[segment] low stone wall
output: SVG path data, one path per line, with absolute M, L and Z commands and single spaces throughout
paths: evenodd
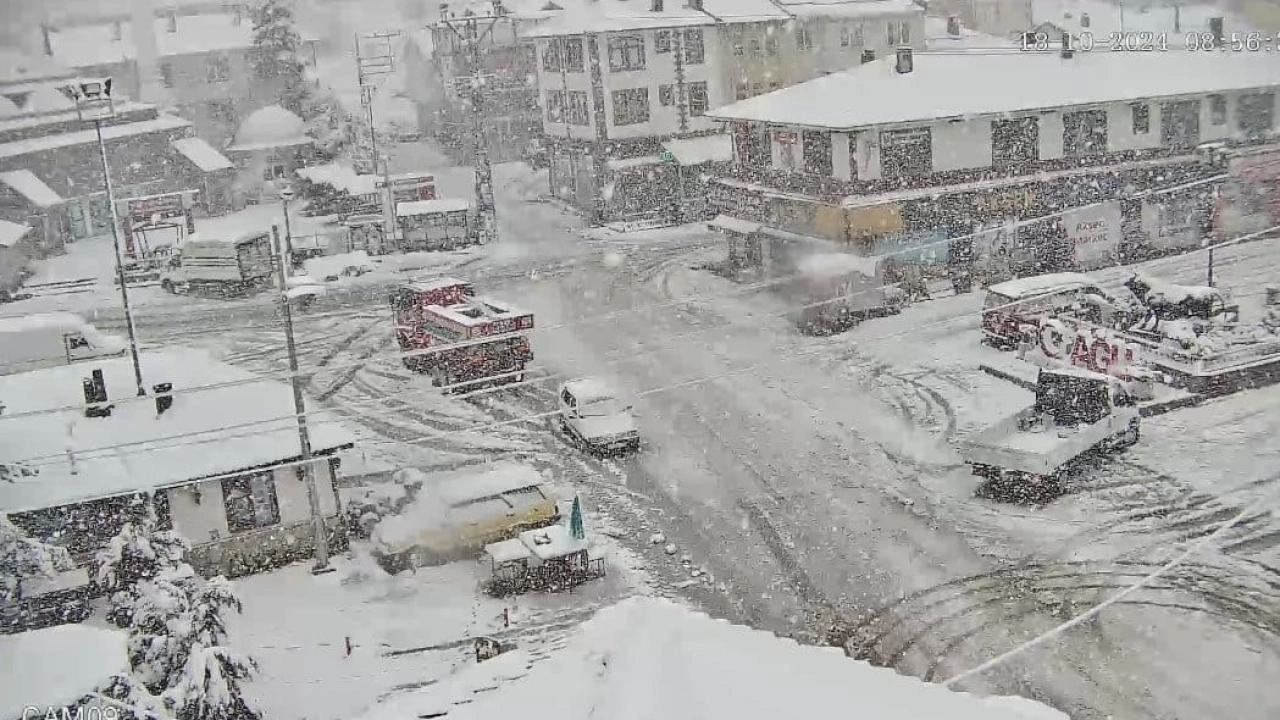
M 188 553 L 187 561 L 204 576 L 224 575 L 231 578 L 255 573 L 312 557 L 315 552 L 311 522 L 307 522 L 269 528 L 260 531 L 240 534 L 209 543 L 193 546 Z M 349 543 L 345 520 L 341 517 L 326 518 L 330 554 L 345 552 Z

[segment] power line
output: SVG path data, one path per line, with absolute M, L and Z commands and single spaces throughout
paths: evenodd
M 968 678 L 995 667 L 1095 617 L 1107 608 L 1146 586 L 1203 549 L 1253 513 L 1271 499 L 1275 492 L 1266 494 L 1243 509 L 1240 513 L 1226 521 L 1213 533 L 1202 538 L 1162 566 L 1088 610 L 1000 655 L 986 661 L 943 682 L 944 686 L 950 687 Z M 1275 475 L 1264 482 L 1272 483 L 1280 479 L 1280 475 Z
M 392 356 L 327 365 L 323 369 L 327 371 L 362 367 L 375 363 L 392 363 L 409 358 L 430 355 L 505 339 L 525 336 L 523 332 L 510 332 L 396 353 Z M 984 230 L 885 253 L 876 257 L 882 259 L 939 247 L 989 234 L 1031 225 L 1085 209 L 1104 205 L 1115 200 L 1104 200 L 1067 208 L 1036 217 L 1010 222 L 1000 228 Z M 720 299 L 720 295 L 696 296 L 630 307 L 574 321 L 535 328 L 539 330 L 555 330 L 595 324 L 636 312 L 676 307 L 698 301 Z M 252 378 L 175 389 L 169 394 L 176 395 L 263 382 L 275 379 L 286 381 L 296 377 L 313 377 L 320 369 L 304 371 L 279 373 L 258 373 Z M 1175 192 L 1222 180 L 1228 176 L 1223 174 L 1181 184 L 1134 193 L 1130 198 L 1136 198 Z M 731 292 L 730 296 L 746 294 L 806 277 L 804 273 L 796 273 L 767 281 L 742 286 Z M 5 417 L 14 418 L 82 410 L 84 405 L 68 405 L 61 407 L 10 414 Z M 1276 231 L 1279 226 L 1211 246 L 1214 250 Z M 880 288 L 873 288 L 814 304 L 818 306 L 874 292 Z M 122 398 L 116 404 L 149 400 L 145 397 Z

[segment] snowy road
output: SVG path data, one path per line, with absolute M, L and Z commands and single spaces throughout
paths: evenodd
M 830 339 L 801 338 L 785 323 L 778 301 L 690 268 L 717 253 L 715 236 L 690 232 L 583 240 L 579 225 L 551 205 L 531 202 L 538 176 L 511 174 L 498 196 L 504 242 L 455 271 L 537 312 L 535 382 L 463 399 L 445 398 L 395 360 L 384 293 L 395 278 L 357 278 L 297 318 L 299 347 L 312 399 L 334 407 L 363 427 L 363 451 L 390 465 L 445 469 L 507 456 L 525 458 L 579 489 L 608 525 L 649 562 L 658 592 L 689 596 L 715 613 L 807 640 L 836 617 L 855 623 L 851 646 L 873 661 L 936 680 L 972 666 L 1063 620 L 1153 569 L 1180 542 L 1206 534 L 1264 490 L 1266 470 L 1280 465 L 1280 389 L 1263 390 L 1152 419 L 1142 444 L 1117 462 L 1084 473 L 1066 497 L 1043 508 L 1019 508 L 981 501 L 948 442 L 1025 403 L 1027 395 L 977 371 L 979 358 L 976 294 L 923 304 Z M 1072 635 L 968 686 L 972 689 L 1018 692 L 1049 701 L 1080 718 L 1271 718 L 1280 714 L 1280 691 L 1264 679 L 1280 674 L 1279 524 L 1272 512 L 1248 517 L 1213 557 L 1199 558 Z M 138 320 L 144 342 L 206 345 L 231 361 L 269 374 L 286 372 L 283 333 L 268 297 L 226 303 L 177 299 L 143 305 Z M 637 457 L 603 461 L 583 454 L 541 415 L 553 409 L 556 383 L 577 374 L 603 374 L 635 394 L 647 448 Z M 1220 252 L 1215 271 L 1221 281 L 1245 294 L 1280 264 L 1280 245 L 1256 243 Z M 1152 264 L 1173 280 L 1196 281 L 1203 275 L 1203 257 L 1189 256 Z M 103 312 L 97 324 L 118 330 L 120 319 Z M 1208 669 L 1189 658 L 1213 658 Z

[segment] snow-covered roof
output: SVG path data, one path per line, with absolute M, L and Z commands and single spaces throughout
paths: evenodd
M 123 631 L 77 624 L 65 624 L 52 627 L 0 636 L 0 718 L 19 718 L 45 714 L 49 708 L 61 708 L 72 704 L 101 687 L 108 679 L 128 672 L 127 637 Z M 39 713 L 32 713 L 28 708 L 40 708 Z
M 23 112 L 29 113 L 36 112 L 52 112 L 75 109 L 75 103 L 52 84 L 41 84 L 31 91 L 26 98 L 23 105 Z
M 8 85 L 45 80 L 53 80 L 69 78 L 75 76 L 73 71 L 44 56 L 27 54 L 15 48 L 0 48 L 0 85 Z
M 450 506 L 477 499 L 489 497 L 545 483 L 544 479 L 537 469 L 529 465 L 511 461 L 501 461 L 487 464 L 482 470 L 469 470 L 461 472 L 439 484 L 434 495 Z
M 299 116 L 277 105 L 270 105 L 254 111 L 241 123 L 228 150 L 235 151 L 251 151 L 308 144 L 312 141 L 305 133 L 305 123 Z
M 663 147 L 673 155 L 677 163 L 684 166 L 697 165 L 709 162 L 728 162 L 732 160 L 732 138 L 727 134 L 715 134 L 705 136 L 668 140 L 663 143 Z
M 861 0 L 854 2 L 825 2 L 821 1 L 793 2 L 782 0 L 778 3 L 789 12 L 798 17 L 831 18 L 864 18 L 890 15 L 919 14 L 924 12 L 923 8 L 912 0 Z
M 532 314 L 527 311 L 496 299 L 484 297 L 470 297 L 461 302 L 447 306 L 431 305 L 431 312 L 466 328 L 476 328 L 500 319 L 509 319 Z
M 563 648 L 532 668 L 528 675 L 449 709 L 449 720 L 485 720 L 515 716 L 528 720 L 586 720 L 593 717 L 614 720 L 775 720 L 797 718 L 859 717 L 888 720 L 1067 720 L 1066 714 L 1021 697 L 983 697 L 958 692 L 864 662 L 851 660 L 837 649 L 813 647 L 706 616 L 664 599 L 635 596 L 603 610 L 581 625 Z M 446 696 L 447 686 L 436 697 Z
M 25 115 L 5 120 L 0 122 L 0 133 L 21 129 L 36 128 L 45 125 L 59 124 L 78 121 L 80 117 L 79 113 L 73 108 L 56 112 L 44 112 L 34 115 Z M 118 116 L 149 110 L 154 110 L 156 106 L 151 104 L 137 102 L 125 99 L 114 103 L 113 110 Z
M 954 36 L 947 33 L 947 21 L 946 17 L 925 16 L 925 44 L 927 49 L 931 51 L 964 50 L 983 50 L 995 48 L 1010 48 L 1015 46 L 1014 40 L 984 33 L 963 26 L 959 27 L 959 34 Z
M 70 146 L 94 143 L 97 137 L 93 129 L 90 129 L 31 138 L 0 144 L 0 158 L 15 157 Z M 117 139 L 155 132 L 162 132 L 191 127 L 193 123 L 175 116 L 161 115 L 154 119 L 103 127 L 101 131 L 103 140 L 108 142 Z
M 1096 38 L 1102 38 L 1111 31 L 1166 33 L 1170 44 L 1184 42 L 1187 33 L 1209 31 L 1209 18 L 1224 17 L 1224 33 L 1245 32 L 1253 29 L 1243 17 L 1231 14 L 1222 7 L 1207 3 L 1195 4 L 1183 4 L 1175 11 L 1174 5 L 1146 4 L 1124 6 L 1103 0 L 1033 0 L 1031 6 L 1032 16 L 1037 26 L 1048 23 L 1063 31 L 1076 35 L 1089 31 Z M 1088 27 L 1083 26 L 1083 18 L 1088 15 Z
M 585 539 L 575 539 L 564 525 L 552 525 L 543 528 L 533 529 L 522 532 L 518 536 L 521 541 L 535 556 L 544 561 L 567 556 L 587 549 L 588 545 Z
M 465 211 L 471 207 L 466 199 L 452 198 L 436 198 L 438 199 L 413 201 L 397 203 L 396 208 L 396 215 L 400 217 L 421 216 L 435 213 Z
M 441 277 L 425 279 L 415 278 L 405 284 L 406 288 L 415 292 L 427 293 L 446 288 L 460 285 L 471 286 L 471 282 L 452 277 Z
M 988 291 L 1000 295 L 1012 298 L 1019 298 L 1041 294 L 1069 288 L 1087 285 L 1095 285 L 1096 281 L 1086 275 L 1078 273 L 1064 272 L 1018 278 L 993 285 L 988 287 Z
M 0 220 L 0 247 L 11 247 L 23 238 L 32 229 L 28 226 L 4 220 Z
M 665 2 L 662 12 L 651 12 L 649 3 L 638 0 L 567 0 L 559 3 L 564 9 L 523 32 L 524 36 L 533 38 L 616 31 L 637 31 L 649 29 L 702 26 L 714 24 L 715 20 L 709 12 L 695 10 L 676 0 Z
M 647 155 L 638 157 L 622 158 L 610 158 L 606 160 L 606 166 L 611 169 L 616 170 L 622 170 L 653 165 L 662 164 L 662 159 L 657 155 Z
M 219 170 L 234 168 L 233 164 L 220 152 L 201 138 L 195 137 L 176 140 L 171 143 L 176 150 L 203 172 L 213 172 Z
M 157 18 L 154 23 L 154 34 L 158 57 L 163 57 L 251 47 L 253 39 L 252 21 L 247 15 L 236 25 L 234 13 L 178 15 L 175 32 L 168 32 L 168 18 Z M 137 54 L 131 21 L 124 21 L 119 40 L 113 40 L 114 27 L 111 23 L 63 27 L 49 34 L 55 60 L 71 67 L 84 67 L 116 63 L 136 58 Z
M 7 117 L 19 114 L 21 111 L 17 105 L 7 97 L 0 95 L 0 117 Z
M 69 312 L 48 312 L 22 315 L 0 316 L 0 334 L 26 331 L 43 328 L 51 328 L 60 330 L 79 329 L 84 329 L 88 325 L 80 316 Z
M 916 53 L 912 73 L 896 73 L 894 57 L 888 57 L 841 72 L 711 110 L 707 115 L 715 119 L 767 122 L 785 126 L 849 129 L 1063 107 L 1280 86 L 1280 57 L 1265 53 L 1211 53 L 1179 51 L 1140 53 L 1094 51 L 1063 58 L 1057 52 L 1029 53 L 1013 50 L 1006 52 L 947 54 Z
M 733 216 L 721 214 L 716 216 L 713 220 L 708 223 L 709 227 L 715 229 L 749 235 L 760 231 L 762 224 L 741 219 Z
M 142 373 L 147 386 L 163 382 L 173 383 L 173 407 L 158 416 L 153 401 L 137 399 L 132 363 L 127 356 L 85 362 L 0 376 L 0 395 L 7 409 L 0 417 L 0 463 L 22 462 L 37 473 L 0 486 L 0 511 L 11 512 L 52 507 L 153 488 L 185 484 L 200 478 L 237 471 L 299 457 L 292 391 L 287 384 L 265 379 L 187 348 L 141 353 Z M 313 450 L 323 452 L 352 445 L 356 438 L 332 416 L 312 406 L 309 417 Z M 94 368 L 103 370 L 109 398 L 119 402 L 110 416 L 89 418 L 79 410 L 58 410 L 65 407 L 83 405 L 82 381 Z M 218 385 L 186 393 L 182 389 Z
M 584 403 L 607 399 L 616 398 L 617 394 L 607 382 L 600 378 L 588 377 L 574 379 L 567 381 L 564 386 L 580 403 Z
M 840 276 L 856 273 L 872 278 L 876 277 L 878 266 L 877 259 L 872 257 L 865 257 L 849 253 L 836 252 L 832 253 L 816 253 L 803 256 L 797 263 L 797 269 L 804 274 L 821 277 Z
M 499 565 L 516 561 L 529 559 L 532 555 L 528 547 L 518 537 L 485 545 L 484 552 L 490 557 L 492 562 Z
M 775 4 L 772 0 L 704 0 L 704 10 L 713 16 L 725 22 L 761 22 L 775 20 L 786 20 L 790 14 L 778 8 L 779 3 Z M 683 0 L 674 0 L 683 4 L 688 4 Z
M 377 184 L 380 179 L 378 175 L 366 174 L 358 174 L 353 168 L 335 163 L 298 168 L 296 174 L 314 183 L 321 184 L 327 184 L 337 190 L 343 191 L 354 196 L 372 194 L 378 192 Z

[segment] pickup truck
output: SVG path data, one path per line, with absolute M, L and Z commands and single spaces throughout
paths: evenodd
M 962 457 L 976 475 L 989 481 L 987 489 L 1014 499 L 1035 499 L 1062 493 L 1065 474 L 1080 459 L 1090 453 L 1122 449 L 1138 443 L 1140 432 L 1140 413 L 1135 401 L 1118 379 L 1080 369 L 1066 368 L 1039 371 L 1035 403 L 971 437 L 961 448 Z

